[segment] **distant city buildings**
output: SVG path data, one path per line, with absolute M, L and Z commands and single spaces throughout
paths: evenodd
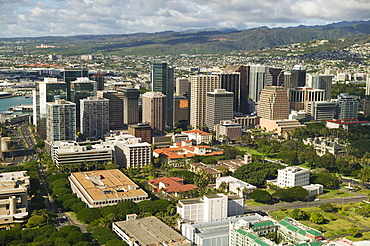
M 143 123 L 149 124 L 150 125 L 152 129 L 152 133 L 160 135 L 163 134 L 166 124 L 166 116 L 167 118 L 166 111 L 166 99 L 165 101 L 166 96 L 163 93 L 159 92 L 146 92 L 146 93 L 142 95 L 143 111 L 142 120 L 143 118 Z
M 109 132 L 109 100 L 104 98 L 94 97 L 88 97 L 84 99 L 80 99 L 80 107 L 81 107 L 80 111 L 81 113 L 80 118 L 81 125 L 80 130 L 82 134 L 88 137 L 95 137 L 100 138 L 104 135 Z
M 229 92 L 224 89 L 215 89 L 214 92 L 207 92 L 206 107 L 206 125 L 209 131 L 213 131 L 216 124 L 223 120 L 232 120 L 233 116 L 233 93 Z

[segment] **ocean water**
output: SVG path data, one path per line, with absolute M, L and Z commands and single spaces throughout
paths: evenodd
M 31 98 L 27 98 L 23 96 L 21 96 L 17 97 L 1 98 L 0 99 L 0 111 L 8 111 L 10 107 L 22 104 L 26 104 L 31 105 L 33 99 Z

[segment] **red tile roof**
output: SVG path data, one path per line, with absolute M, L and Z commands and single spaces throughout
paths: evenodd
M 173 192 L 177 193 L 183 191 L 187 191 L 192 190 L 198 188 L 197 186 L 190 184 L 186 184 L 180 183 L 184 180 L 183 179 L 176 177 L 160 177 L 162 178 L 158 178 L 151 180 L 149 180 L 148 183 L 149 183 L 156 187 L 161 183 L 165 184 L 166 188 L 162 189 L 166 192 L 169 193 Z M 157 193 L 159 189 L 160 188 L 156 188 Z
M 185 131 L 181 132 L 186 134 L 187 133 L 192 133 L 202 135 L 210 135 L 212 134 L 196 129 L 188 131 Z

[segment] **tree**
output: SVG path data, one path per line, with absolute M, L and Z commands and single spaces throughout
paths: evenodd
M 276 165 L 268 163 L 257 162 L 253 162 L 251 163 L 240 167 L 234 172 L 232 176 L 236 178 L 246 182 L 254 185 L 261 186 L 263 185 L 265 180 L 268 179 L 272 179 L 276 177 L 278 169 L 283 168 L 279 165 Z
M 358 176 L 360 180 L 363 184 L 367 184 L 370 180 L 370 167 L 368 166 L 365 167 L 361 169 L 359 174 L 358 175 Z
M 327 203 L 323 204 L 319 206 L 320 208 L 321 209 L 326 212 L 336 212 L 337 210 L 337 208 L 331 203 Z
M 98 208 L 85 208 L 81 210 L 77 213 L 77 216 L 78 220 L 79 220 L 87 224 L 88 224 L 97 219 L 101 217 L 101 216 L 100 212 Z
M 347 232 L 349 234 L 354 237 L 356 237 L 359 233 L 359 228 L 357 227 L 352 227 L 348 229 Z
M 31 217 L 28 220 L 27 227 L 32 227 L 41 226 L 45 224 L 46 224 L 47 219 L 43 216 L 37 215 L 35 215 Z
M 266 203 L 272 200 L 272 195 L 268 192 L 264 190 L 262 190 L 256 189 L 258 190 L 254 190 L 250 195 L 249 198 L 253 199 L 258 202 L 265 203 Z
M 309 192 L 305 189 L 300 186 L 294 186 L 296 187 L 291 187 L 291 188 L 279 190 L 274 193 L 273 196 L 278 198 L 284 201 L 293 202 L 291 201 L 301 200 L 308 196 L 309 194 Z
M 318 212 L 313 212 L 312 214 L 311 212 L 310 221 L 317 224 L 322 224 L 326 221 L 325 220 L 322 214 Z
M 309 218 L 309 217 L 306 212 L 300 209 L 294 209 L 289 212 L 289 217 L 290 217 L 296 220 L 305 220 Z
M 83 233 L 79 231 L 74 231 L 70 233 L 69 233 L 67 237 L 65 238 L 67 239 L 69 243 L 73 244 L 77 244 L 79 242 L 87 241 L 87 236 Z
M 332 173 L 322 172 L 315 175 L 312 175 L 311 178 L 313 182 L 311 183 L 321 184 L 325 187 L 331 189 L 338 189 L 340 186 L 341 179 L 339 175 Z

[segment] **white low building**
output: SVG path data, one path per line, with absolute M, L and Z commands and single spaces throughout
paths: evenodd
M 287 167 L 284 169 L 279 169 L 278 172 L 277 185 L 284 188 L 285 187 L 304 186 L 309 184 L 310 171 L 307 169 L 302 168 L 298 167 Z
M 216 189 L 218 189 L 222 183 L 226 183 L 228 188 L 228 191 L 234 192 L 236 194 L 240 197 L 244 197 L 245 195 L 249 194 L 254 191 L 257 187 L 233 177 L 229 176 L 225 177 L 220 177 L 216 179 Z
M 306 189 L 309 193 L 309 197 L 311 197 L 319 195 L 323 193 L 323 185 L 319 184 L 309 184 L 311 185 L 302 186 L 302 188 Z
M 201 198 L 179 200 L 177 206 L 177 212 L 185 222 L 203 222 L 210 221 L 216 219 L 227 218 L 225 217 L 240 215 L 244 213 L 244 199 L 237 196 L 229 196 L 222 194 L 213 194 L 209 195 L 205 195 Z
M 26 171 L 21 171 L 17 172 L 0 173 L 0 225 L 4 224 L 17 223 L 23 223 L 27 221 L 28 215 L 28 189 L 30 185 L 30 177 L 28 176 Z

